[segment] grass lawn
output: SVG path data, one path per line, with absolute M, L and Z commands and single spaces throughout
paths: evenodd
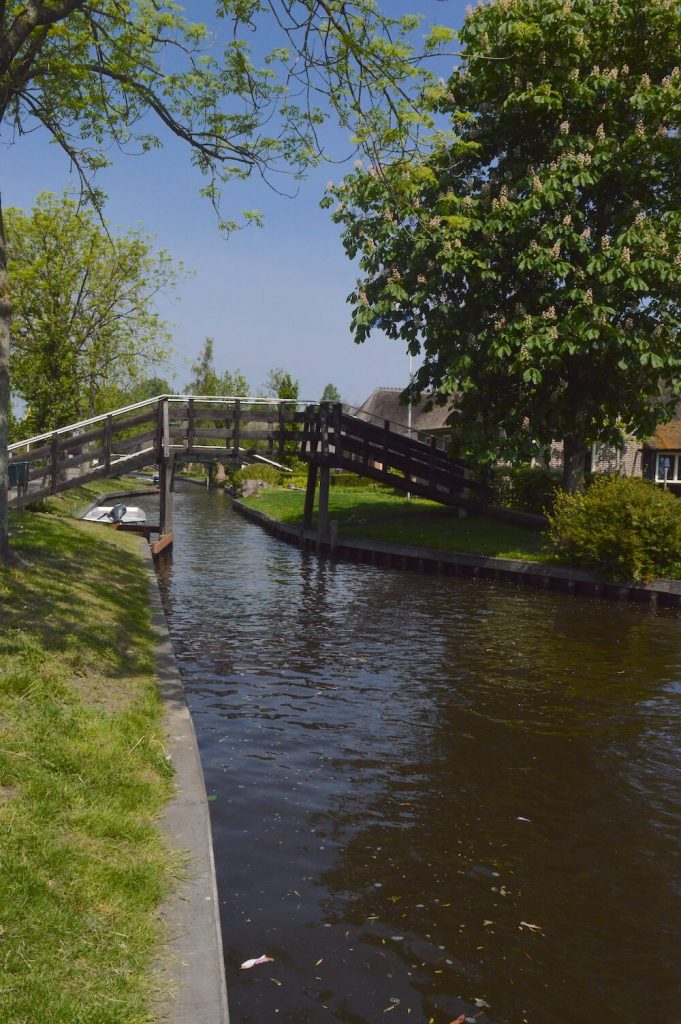
M 161 705 L 154 680 L 154 638 L 150 627 L 146 568 L 138 552 L 139 538 L 92 524 L 28 512 L 10 514 L 12 548 L 27 563 L 23 568 L 0 567 L 0 831 L 3 837 L 0 849 L 0 1021 L 15 1024 L 137 1024 L 153 1019 L 154 985 L 153 959 L 160 954 L 161 932 L 155 912 L 179 869 L 176 857 L 167 851 L 155 823 L 172 791 L 171 770 L 165 756 Z
M 404 496 L 381 490 L 353 488 L 345 490 L 333 486 L 329 493 L 329 515 L 339 523 L 339 536 L 375 540 L 493 556 L 543 561 L 553 560 L 546 539 L 537 531 L 483 515 L 472 515 L 459 520 L 456 512 L 436 503 L 422 499 L 407 500 Z M 259 492 L 244 503 L 280 521 L 298 525 L 302 524 L 304 497 L 303 492 L 281 489 L 267 489 Z
M 58 516 L 64 516 L 75 517 L 90 504 L 106 493 L 153 489 L 151 481 L 130 476 L 125 477 L 98 479 L 80 485 L 60 494 L 52 495 L 38 503 L 37 507 Z

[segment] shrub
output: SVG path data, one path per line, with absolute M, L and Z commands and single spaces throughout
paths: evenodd
M 346 489 L 360 488 L 363 489 L 371 488 L 373 481 L 360 475 L 348 472 L 342 472 L 336 474 L 332 473 L 330 479 L 331 485 L 339 488 Z
M 243 481 L 247 479 L 254 479 L 261 480 L 268 484 L 275 486 L 279 484 L 284 476 L 288 476 L 273 466 L 264 463 L 258 464 L 246 465 L 230 474 L 230 484 L 235 494 L 241 493 L 242 489 Z
M 556 496 L 560 486 L 561 474 L 557 471 L 542 467 L 522 466 L 497 466 L 491 472 L 491 503 L 510 508 L 538 514 L 549 514 L 553 509 Z
M 594 476 L 588 490 L 574 494 L 561 492 L 557 495 L 554 512 L 549 518 L 549 535 L 558 553 L 571 563 L 602 571 L 613 579 L 647 581 L 658 575 L 675 576 L 681 562 L 681 502 L 672 494 L 644 480 L 615 476 Z
M 307 470 L 307 463 L 301 459 L 295 454 L 287 454 L 283 461 L 292 472 L 295 475 L 299 475 L 306 474 Z

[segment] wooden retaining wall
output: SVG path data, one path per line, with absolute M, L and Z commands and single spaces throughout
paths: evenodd
M 681 607 L 681 581 L 658 579 L 649 584 L 628 584 L 612 580 L 587 571 L 550 564 L 448 551 L 414 546 L 349 538 L 320 542 L 315 531 L 283 523 L 232 498 L 233 509 L 258 524 L 278 538 L 322 555 L 380 566 L 385 565 L 428 573 L 455 575 L 470 578 L 482 577 L 519 585 L 580 595 L 644 603 L 652 606 Z

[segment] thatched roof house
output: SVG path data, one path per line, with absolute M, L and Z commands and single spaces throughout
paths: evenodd
M 372 392 L 356 413 L 359 418 L 383 424 L 387 420 L 391 422 L 391 428 L 405 435 L 409 433 L 409 405 L 399 400 L 404 390 L 397 387 L 378 387 Z M 449 407 L 433 405 L 431 411 L 424 411 L 424 407 L 432 396 L 425 395 L 421 403 L 411 405 L 411 423 L 412 433 L 420 438 L 435 436 L 446 439 L 452 430 L 445 422 L 450 411 Z
M 623 449 L 617 449 L 610 445 L 595 444 L 587 455 L 587 471 L 602 472 L 618 472 L 624 475 L 643 476 L 667 487 L 681 496 L 681 402 L 672 420 L 659 426 L 652 437 L 643 442 L 631 436 L 626 438 Z M 396 387 L 377 387 L 356 412 L 359 417 L 382 425 L 386 420 L 390 421 L 392 429 L 407 435 L 409 431 L 409 406 L 400 400 L 404 389 Z M 433 396 L 425 394 L 421 403 L 411 405 L 412 435 L 427 441 L 434 436 L 438 439 L 438 447 L 448 447 L 453 428 L 445 423 L 452 405 L 441 406 L 435 405 L 427 413 L 423 408 Z M 556 468 L 562 467 L 562 443 L 556 442 L 550 447 L 550 464 Z

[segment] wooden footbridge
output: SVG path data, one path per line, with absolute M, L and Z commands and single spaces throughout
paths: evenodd
M 426 441 L 411 436 L 408 426 L 379 420 L 340 404 L 314 404 L 264 399 L 191 396 L 162 396 L 10 445 L 10 506 L 20 507 L 97 478 L 120 475 L 151 466 L 157 467 L 160 492 L 159 540 L 153 546 L 156 553 L 172 542 L 173 522 L 172 493 L 176 464 L 212 460 L 239 466 L 248 462 L 281 463 L 293 453 L 309 464 L 305 508 L 305 527 L 311 527 L 315 491 L 319 485 L 318 528 L 321 540 L 328 536 L 328 496 L 331 471 L 350 471 L 400 490 L 452 506 L 477 507 L 481 484 L 468 478 L 463 462 L 454 460 L 438 448 L 435 436 Z

